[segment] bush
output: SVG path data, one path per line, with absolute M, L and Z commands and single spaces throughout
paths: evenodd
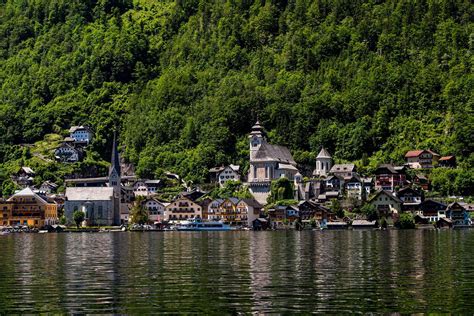
M 405 213 L 401 214 L 399 219 L 396 224 L 396 227 L 402 229 L 413 229 L 416 227 L 413 215 L 410 213 Z

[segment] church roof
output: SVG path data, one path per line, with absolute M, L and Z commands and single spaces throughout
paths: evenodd
M 111 200 L 114 194 L 114 187 L 67 187 L 65 195 L 68 201 L 101 201 Z
M 317 156 L 317 158 L 332 158 L 328 151 L 323 147 L 322 148 Z
M 276 145 L 272 145 L 267 143 L 263 143 L 258 150 L 255 155 L 253 161 L 274 161 L 291 164 L 292 165 L 297 165 L 293 158 L 288 148 L 283 146 Z

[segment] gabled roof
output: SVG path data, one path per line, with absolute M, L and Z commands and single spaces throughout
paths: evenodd
M 16 193 L 7 200 L 8 201 L 13 201 L 14 198 L 19 197 L 33 197 L 39 202 L 42 204 L 47 204 L 46 200 L 45 200 L 37 194 L 32 191 L 31 188 L 27 187 L 26 188 Z
M 444 156 L 440 158 L 439 161 L 448 161 L 456 157 L 454 156 Z
M 256 208 L 263 208 L 263 206 L 256 200 L 252 198 L 247 198 L 245 199 L 241 199 L 239 203 L 242 202 L 246 203 L 249 206 Z
M 35 174 L 35 172 L 29 167 L 24 166 L 20 168 L 20 172 L 22 171 L 28 174 Z
M 48 181 L 44 181 L 41 185 L 42 186 L 47 186 L 51 188 L 57 188 L 58 186 L 58 185 L 52 182 L 47 180 Z
M 289 170 L 298 171 L 298 169 L 294 166 L 290 164 L 286 164 L 280 163 L 278 165 L 278 169 L 283 170 Z
M 417 196 L 421 196 L 421 193 L 417 191 L 410 187 L 405 187 L 401 189 L 397 192 L 398 197 L 399 196 L 409 192 L 416 194 Z
M 425 152 L 425 150 L 410 150 L 412 151 L 408 151 L 405 155 L 405 158 L 411 158 L 420 156 L 421 154 Z
M 387 169 L 391 174 L 395 174 L 399 173 L 392 164 L 382 164 L 378 166 L 375 173 L 378 174 L 378 170 L 379 171 L 382 169 Z
M 437 153 L 429 149 L 426 151 L 430 153 L 434 156 L 439 156 L 437 157 L 441 156 Z
M 217 173 L 222 171 L 226 168 L 223 166 L 219 166 L 221 167 L 214 167 L 209 169 L 209 172 L 212 173 Z
M 269 144 L 264 141 L 257 151 L 253 160 L 256 161 L 273 161 L 291 164 L 296 166 L 296 163 L 293 158 L 290 151 L 287 147 L 276 145 Z
M 466 210 L 465 206 L 461 203 L 457 202 L 454 202 L 450 203 L 447 207 L 447 209 L 451 209 L 457 206 L 460 208 L 463 208 L 461 209 Z
M 73 133 L 78 130 L 86 130 L 90 132 L 92 132 L 91 128 L 87 126 L 82 126 L 83 125 L 79 126 L 72 126 L 69 130 L 70 133 Z
M 355 169 L 355 165 L 353 164 L 334 164 L 330 170 L 331 173 L 351 172 L 353 172 Z
M 112 200 L 114 193 L 114 187 L 68 187 L 65 194 L 66 198 L 70 201 L 101 201 Z
M 390 192 L 385 190 L 381 190 L 373 197 L 368 201 L 371 202 L 376 199 L 379 195 L 383 194 L 389 197 L 395 201 L 402 204 L 403 202 L 403 201 L 399 199 L 399 198 L 395 196 Z
M 422 174 L 416 174 L 415 177 L 416 177 L 420 180 L 428 180 L 428 178 Z
M 328 151 L 323 147 L 322 147 L 319 153 L 316 158 L 332 158 Z

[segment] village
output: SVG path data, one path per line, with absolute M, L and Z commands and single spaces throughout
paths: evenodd
M 53 231 L 110 228 L 149 230 L 169 230 L 195 219 L 222 223 L 234 229 L 256 230 L 277 229 L 383 229 L 395 227 L 402 228 L 462 228 L 473 227 L 474 205 L 459 200 L 448 203 L 441 199 L 425 198 L 425 193 L 430 191 L 430 180 L 421 171 L 433 168 L 453 168 L 457 165 L 455 156 L 441 156 L 429 149 L 420 149 L 407 151 L 404 165 L 380 164 L 372 175 L 361 175 L 353 163 L 335 164 L 330 152 L 322 147 L 315 158 L 313 174 L 301 174 L 289 148 L 272 144 L 267 141 L 264 127 L 257 120 L 249 134 L 249 169 L 247 174 L 242 174 L 239 165 L 217 166 L 209 170 L 210 184 L 217 188 L 239 187 L 241 192 L 235 196 L 216 196 L 215 192 L 203 190 L 198 186 L 186 185 L 179 175 L 168 172 L 165 179 L 140 179 L 121 162 L 117 142 L 114 138 L 108 176 L 65 179 L 65 192 L 57 192 L 58 186 L 50 180 L 38 187 L 33 186 L 35 170 L 25 165 L 11 178 L 20 189 L 10 197 L 0 201 L 1 214 L 0 227 L 3 232 L 48 230 Z M 80 160 L 95 134 L 89 126 L 74 126 L 69 129 L 70 134 L 53 153 L 58 163 L 72 163 Z M 170 183 L 184 189 L 176 194 L 167 194 Z

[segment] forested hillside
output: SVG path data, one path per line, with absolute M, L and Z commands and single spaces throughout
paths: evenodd
M 420 148 L 457 156 L 462 169 L 471 171 L 473 162 L 474 8 L 470 0 L 435 1 L 327 0 L 250 1 L 246 0 L 211 1 L 186 0 L 168 1 L 138 0 L 0 0 L 0 181 L 6 179 L 13 168 L 31 159 L 31 153 L 19 144 L 39 142 L 48 134 L 64 134 L 71 124 L 87 124 L 95 128 L 96 138 L 84 164 L 91 165 L 108 160 L 114 125 L 119 129 L 121 146 L 127 159 L 136 164 L 138 173 L 143 176 L 160 176 L 164 170 L 174 171 L 196 183 L 206 180 L 208 167 L 229 163 L 239 163 L 245 166 L 248 155 L 247 135 L 257 116 L 266 128 L 271 142 L 289 146 L 298 163 L 313 165 L 315 156 L 321 145 L 326 146 L 338 161 L 358 161 L 369 169 L 381 162 L 401 162 L 406 150 Z M 55 177 L 68 173 L 61 167 L 33 160 L 37 168 Z

